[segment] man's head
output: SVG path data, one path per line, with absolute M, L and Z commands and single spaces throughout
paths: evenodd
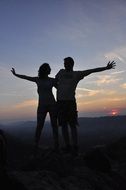
M 67 71 L 72 71 L 73 70 L 74 62 L 73 58 L 69 57 L 65 57 L 67 58 L 64 58 L 64 66 Z

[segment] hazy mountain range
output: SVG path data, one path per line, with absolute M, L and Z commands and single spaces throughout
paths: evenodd
M 80 144 L 85 141 L 86 141 L 86 146 L 89 144 L 93 144 L 95 140 L 95 144 L 100 143 L 106 143 L 117 139 L 126 135 L 126 116 L 104 116 L 106 117 L 87 118 L 83 117 L 79 118 L 78 134 L 79 138 Z M 6 133 L 11 135 L 19 140 L 24 141 L 22 142 L 27 141 L 27 143 L 31 143 L 33 141 L 36 127 L 36 121 L 26 121 L 22 122 L 23 121 L 19 122 L 12 123 L 8 125 L 0 125 L 0 128 L 4 130 L 5 132 Z M 42 132 L 41 138 L 43 142 L 48 144 L 51 143 L 52 139 L 52 129 L 49 121 L 46 121 Z M 61 137 L 61 127 L 59 127 L 59 133 Z M 48 142 L 44 142 L 46 138 L 48 138 Z

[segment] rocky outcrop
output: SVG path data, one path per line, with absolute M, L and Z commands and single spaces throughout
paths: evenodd
M 115 165 L 114 167 L 112 163 L 112 159 L 108 155 L 104 147 L 102 150 L 98 148 L 94 148 L 86 153 L 81 153 L 77 156 L 73 157 L 73 155 L 69 154 L 65 154 L 61 152 L 57 154 L 50 149 L 40 149 L 36 158 L 31 155 L 25 159 L 26 161 L 22 167 L 17 170 L 10 171 L 10 175 L 14 176 L 25 185 L 26 188 L 30 190 L 39 190 L 37 189 L 51 190 L 55 189 L 56 190 L 105 190 L 126 190 L 126 181 L 125 183 L 126 178 L 115 170 Z
M 11 182 L 10 184 L 15 184 L 21 188 L 32 190 L 82 190 L 126 190 L 126 137 L 115 142 L 108 145 L 101 145 L 93 147 L 87 148 L 86 151 L 83 149 L 81 149 L 78 156 L 68 153 L 67 154 L 62 151 L 58 152 L 53 151 L 51 148 L 45 147 L 40 148 L 36 156 L 34 156 L 32 151 L 33 145 L 26 143 L 23 144 L 17 141 L 17 139 L 9 142 L 10 148 L 8 156 L 7 169 L 8 183 Z M 85 146 L 85 144 L 81 144 L 81 147 Z M 1 185 L 4 181 L 3 179 Z

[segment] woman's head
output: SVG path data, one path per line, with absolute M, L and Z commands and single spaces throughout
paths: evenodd
M 38 74 L 39 78 L 42 78 L 49 75 L 51 71 L 51 69 L 48 63 L 43 63 L 40 67 L 38 71 Z

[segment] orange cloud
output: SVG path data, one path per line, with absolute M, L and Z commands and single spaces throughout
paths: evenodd
M 100 93 L 100 90 L 95 90 L 84 88 L 77 88 L 77 97 L 80 98 L 86 96 L 94 96 Z
M 78 110 L 81 111 L 94 111 L 100 109 L 104 107 L 111 109 L 114 107 L 126 107 L 126 97 L 122 96 L 119 97 L 118 95 L 118 97 L 113 95 L 110 96 L 112 97 L 105 97 L 105 96 L 101 98 L 97 97 L 94 98 L 78 99 L 77 105 L 78 103 Z
M 113 76 L 111 75 L 100 75 L 99 77 L 98 75 L 98 80 L 96 80 L 97 85 L 106 84 L 116 83 L 116 82 L 120 80 L 121 79 L 115 78 L 114 74 Z
M 122 88 L 126 89 L 126 83 L 124 83 L 120 85 Z
M 80 99 L 86 98 L 85 97 L 89 98 L 87 97 L 97 97 L 95 96 L 99 97 L 99 95 L 102 95 L 102 97 L 105 96 L 110 96 L 116 94 L 116 91 L 115 90 L 101 89 L 95 90 L 84 88 L 77 88 L 77 97 L 78 101 Z
M 36 106 L 37 104 L 37 100 L 33 99 L 31 100 L 26 100 L 22 102 L 15 105 L 14 108 L 23 108 L 32 106 Z

